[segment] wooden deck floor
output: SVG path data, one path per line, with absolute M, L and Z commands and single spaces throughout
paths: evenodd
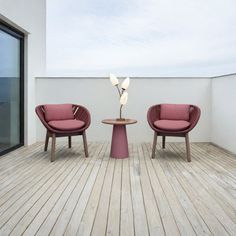
M 130 158 L 122 160 L 109 159 L 109 143 L 89 143 L 90 157 L 85 160 L 81 143 L 76 145 L 70 150 L 62 143 L 57 145 L 56 162 L 50 163 L 49 159 L 49 152 L 43 152 L 43 143 L 38 143 L 28 148 L 22 148 L 0 158 L 0 235 L 57 235 L 88 235 L 101 236 L 106 235 L 139 236 L 152 235 L 156 236 L 163 235 L 220 235 L 236 235 L 236 157 L 210 144 L 192 144 L 192 163 L 185 162 L 185 147 L 183 143 L 175 144 L 176 143 L 167 144 L 166 150 L 158 150 L 156 159 L 150 159 L 151 145 L 147 143 L 130 145 Z

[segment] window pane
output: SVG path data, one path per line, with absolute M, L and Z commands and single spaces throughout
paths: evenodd
M 0 93 L 0 152 L 3 151 L 20 143 L 20 40 L 1 30 L 0 31 Z

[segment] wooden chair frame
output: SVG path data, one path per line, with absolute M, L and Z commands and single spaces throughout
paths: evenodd
M 154 122 L 160 119 L 160 114 L 161 104 L 157 104 L 149 108 L 147 115 L 147 119 L 150 126 L 154 131 L 153 145 L 152 148 L 152 158 L 155 158 L 157 139 L 158 136 L 162 136 L 162 148 L 165 149 L 166 137 L 169 136 L 184 137 L 185 139 L 186 147 L 187 161 L 190 162 L 191 160 L 190 147 L 189 136 L 189 132 L 195 127 L 199 120 L 201 112 L 199 108 L 198 107 L 194 105 L 190 105 L 190 120 L 189 118 L 190 125 L 187 129 L 180 131 L 172 131 L 174 132 L 162 130 L 154 126 Z
M 83 139 L 84 148 L 85 156 L 87 157 L 89 156 L 88 149 L 86 134 L 86 129 L 90 126 L 91 120 L 90 114 L 88 110 L 84 107 L 80 105 L 78 105 L 72 104 L 72 107 L 75 119 L 81 120 L 85 122 L 85 125 L 80 129 L 72 131 L 67 131 L 57 130 L 53 128 L 49 125 L 45 119 L 45 116 L 44 105 L 40 105 L 36 107 L 35 111 L 41 121 L 47 130 L 46 135 L 44 150 L 46 152 L 48 148 L 49 138 L 52 138 L 51 159 L 52 163 L 55 159 L 56 137 L 68 137 L 68 147 L 71 148 L 72 146 L 72 136 L 82 135 Z

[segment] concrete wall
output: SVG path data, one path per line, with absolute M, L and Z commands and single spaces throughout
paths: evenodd
M 212 133 L 211 132 L 212 142 L 224 148 L 229 150 L 234 153 L 236 153 L 236 74 L 232 75 L 213 78 L 212 83 L 212 118 L 211 127 Z
M 46 60 L 46 0 L 22 0 L 18 1 L 12 0 L 0 0 L 0 18 L 17 28 L 25 33 L 25 96 L 25 105 L 25 143 L 28 144 L 34 143 L 36 140 L 36 128 L 35 130 L 36 121 L 34 113 L 35 101 L 35 77 L 44 75 Z
M 152 141 L 153 133 L 149 127 L 146 120 L 147 109 L 152 105 L 159 103 L 186 103 L 195 104 L 201 107 L 202 115 L 199 124 L 190 135 L 191 141 L 206 142 L 210 142 L 211 126 L 211 79 L 207 78 L 131 78 L 131 83 L 129 89 L 129 98 L 128 103 L 124 108 L 124 116 L 127 118 L 133 118 L 138 120 L 137 124 L 128 126 L 128 132 L 129 140 L 133 142 L 146 141 Z M 88 140 L 110 140 L 111 136 L 112 126 L 101 124 L 101 120 L 105 118 L 117 118 L 119 115 L 119 104 L 118 95 L 116 89 L 110 85 L 110 81 L 106 78 L 36 78 L 36 104 L 55 103 L 75 103 L 82 104 L 88 108 L 92 115 L 92 124 L 88 132 Z M 44 140 L 45 130 L 37 119 L 37 140 Z M 183 141 L 183 139 L 177 137 L 176 141 Z M 172 137 L 167 140 L 173 140 Z

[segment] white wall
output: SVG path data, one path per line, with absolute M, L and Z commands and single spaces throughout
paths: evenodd
M 19 1 L 11 0 L 0 0 L 0 18 L 19 29 L 24 31 L 26 35 L 26 48 L 25 52 L 26 58 L 25 74 L 26 80 L 26 103 L 25 114 L 26 144 L 34 143 L 35 141 L 44 139 L 45 131 L 38 119 L 36 120 L 34 109 L 36 104 L 51 103 L 60 103 L 71 102 L 85 105 L 90 111 L 92 115 L 92 124 L 88 132 L 88 136 L 89 140 L 110 140 L 111 134 L 111 127 L 101 124 L 101 119 L 117 117 L 119 112 L 119 104 L 117 95 L 115 89 L 111 87 L 110 82 L 104 78 L 52 78 L 40 77 L 35 80 L 35 76 L 44 76 L 46 60 L 46 5 L 45 0 L 23 0 Z M 236 99 L 236 75 L 211 78 L 132 78 L 131 85 L 129 89 L 129 100 L 127 105 L 124 110 L 125 117 L 136 118 L 139 124 L 128 126 L 128 133 L 130 141 L 151 141 L 153 134 L 147 123 L 146 118 L 147 110 L 151 105 L 164 102 L 173 103 L 190 103 L 198 105 L 202 111 L 202 115 L 199 124 L 191 133 L 191 141 L 207 142 L 211 141 L 224 148 L 236 153 L 236 127 L 235 123 L 236 119 L 236 109 L 234 108 Z
M 25 86 L 26 103 L 25 114 L 25 143 L 28 144 L 34 143 L 36 140 L 36 131 L 35 127 L 36 121 L 34 113 L 35 101 L 35 77 L 44 75 L 46 59 L 46 0 L 22 0 L 18 1 L 14 0 L 0 0 L 0 18 L 4 20 L 8 23 L 23 31 L 26 33 L 25 48 L 25 55 L 26 59 L 25 68 L 25 77 L 26 81 Z
M 124 114 L 126 118 L 133 118 L 138 120 L 138 124 L 128 126 L 128 134 L 130 142 L 148 141 L 152 141 L 153 132 L 148 126 L 146 117 L 148 108 L 152 105 L 160 103 L 188 103 L 198 105 L 202 111 L 202 115 L 198 126 L 190 134 L 191 141 L 206 142 L 210 142 L 211 104 L 211 79 L 207 78 L 131 78 L 131 83 L 129 89 L 129 98 L 128 103 L 124 108 Z M 36 104 L 55 103 L 76 103 L 84 105 L 90 110 L 92 117 L 92 124 L 88 131 L 88 140 L 110 140 L 111 136 L 112 126 L 101 124 L 101 120 L 105 118 L 117 118 L 119 115 L 119 102 L 116 89 L 112 87 L 109 80 L 104 78 L 36 78 Z M 37 140 L 44 140 L 45 130 L 37 119 Z M 177 141 L 184 141 L 178 137 Z M 172 137 L 167 140 L 173 140 Z
M 228 76 L 222 76 L 217 78 L 213 78 L 212 83 L 212 128 L 211 126 L 212 132 L 211 134 L 212 138 L 212 142 L 236 154 L 236 74 Z

